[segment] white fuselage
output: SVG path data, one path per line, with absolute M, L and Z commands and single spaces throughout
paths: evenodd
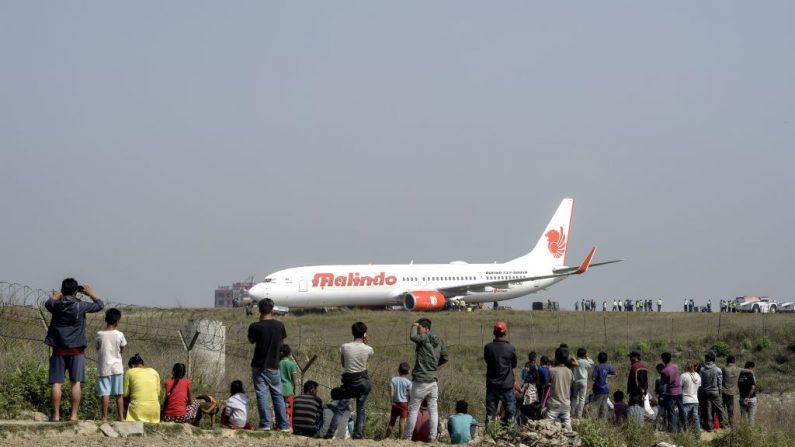
M 334 265 L 290 268 L 273 273 L 249 291 L 250 296 L 258 299 L 271 298 L 276 305 L 292 308 L 352 306 L 386 306 L 402 304 L 403 294 L 419 290 L 435 290 L 504 279 L 508 281 L 508 288 L 482 287 L 480 291 L 469 291 L 454 297 L 468 303 L 491 302 L 515 298 L 542 290 L 564 279 L 554 278 L 522 282 L 510 282 L 510 279 L 549 274 L 551 270 L 544 272 L 532 271 L 515 264 L 473 264 L 455 263 L 450 264 L 366 265 Z

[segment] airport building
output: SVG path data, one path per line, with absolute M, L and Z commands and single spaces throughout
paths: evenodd
M 240 282 L 232 284 L 231 286 L 218 286 L 215 291 L 214 307 L 233 307 L 240 306 L 244 299 L 248 297 L 247 292 L 253 285 L 253 282 Z

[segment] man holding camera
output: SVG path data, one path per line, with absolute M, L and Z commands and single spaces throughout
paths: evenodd
M 49 365 L 49 382 L 52 386 L 53 421 L 60 421 L 60 407 L 62 392 L 62 385 L 65 379 L 65 374 L 68 370 L 71 384 L 71 421 L 78 420 L 78 413 L 81 396 L 81 384 L 85 378 L 85 349 L 87 345 L 87 339 L 85 333 L 85 314 L 99 312 L 104 308 L 104 303 L 98 299 L 91 287 L 87 285 L 79 285 L 74 278 L 67 278 L 63 280 L 60 292 L 54 292 L 52 297 L 45 303 L 45 307 L 52 315 L 45 342 L 52 348 Z M 88 296 L 92 302 L 82 301 L 77 297 L 78 293 Z

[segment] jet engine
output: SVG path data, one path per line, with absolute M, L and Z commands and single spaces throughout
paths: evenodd
M 404 295 L 403 302 L 404 307 L 406 310 L 427 311 L 439 311 L 445 309 L 445 298 L 443 294 L 437 291 L 412 291 Z

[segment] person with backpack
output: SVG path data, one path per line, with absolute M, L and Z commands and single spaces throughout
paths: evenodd
M 641 354 L 637 351 L 634 350 L 630 352 L 629 356 L 631 364 L 627 380 L 627 393 L 629 397 L 638 396 L 642 405 L 643 399 L 645 399 L 648 389 L 648 368 L 645 362 L 641 361 Z

